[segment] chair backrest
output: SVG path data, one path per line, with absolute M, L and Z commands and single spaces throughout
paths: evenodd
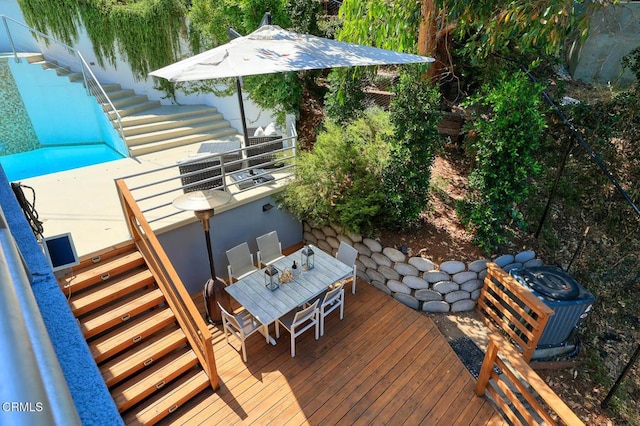
M 353 266 L 354 265 L 358 255 L 358 251 L 353 247 L 345 242 L 341 241 L 337 253 L 336 258 L 343 263 L 349 266 Z
M 258 237 L 256 240 L 260 257 L 261 262 L 267 263 L 278 258 L 282 256 L 281 247 L 276 230 L 268 233 Z
M 239 270 L 245 268 L 249 266 L 253 266 L 253 258 L 250 252 L 248 244 L 244 242 L 226 251 L 227 257 L 232 270 Z
M 243 325 L 239 323 L 236 317 L 227 311 L 223 308 L 219 301 L 217 303 L 221 311 L 222 317 L 235 328 L 238 332 L 242 332 L 243 330 Z
M 326 293 L 322 303 L 322 305 L 326 305 L 331 304 L 341 296 L 341 292 L 343 292 L 344 283 L 345 282 L 341 281 L 331 290 Z
M 295 314 L 292 324 L 292 327 L 296 327 L 296 326 L 301 324 L 310 319 L 315 315 L 315 311 L 317 308 L 319 301 L 317 298 L 314 303 L 302 309 Z

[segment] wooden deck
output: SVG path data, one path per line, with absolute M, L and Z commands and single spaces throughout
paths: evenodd
M 325 335 L 315 342 L 312 330 L 297 339 L 295 359 L 290 357 L 289 334 L 284 330 L 276 346 L 268 345 L 259 333 L 247 339 L 248 364 L 242 361 L 239 342 L 231 338 L 232 346 L 227 344 L 220 327 L 211 326 L 214 337 L 214 349 L 221 387 L 217 392 L 207 390 L 164 420 L 162 424 L 283 424 L 290 425 L 313 424 L 390 424 L 467 425 L 506 424 L 488 399 L 474 396 L 474 379 L 462 364 L 430 318 L 403 305 L 364 282 L 358 282 L 357 293 L 345 292 L 345 318 L 340 322 L 337 310 L 327 318 Z M 198 294 L 193 298 L 202 311 L 202 296 Z

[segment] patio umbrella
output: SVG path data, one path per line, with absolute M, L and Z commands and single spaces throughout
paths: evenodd
M 152 76 L 164 78 L 172 82 L 190 81 L 237 77 L 238 95 L 245 141 L 247 145 L 247 132 L 239 77 L 253 75 L 342 67 L 399 64 L 434 62 L 433 58 L 333 40 L 305 34 L 294 33 L 273 25 L 265 25 L 250 34 L 236 38 L 223 45 L 151 72 Z

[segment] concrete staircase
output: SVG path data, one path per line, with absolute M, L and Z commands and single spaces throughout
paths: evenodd
M 175 317 L 136 246 L 133 243 L 84 261 L 69 274 L 59 280 L 59 285 L 69 300 L 69 305 L 78 322 L 89 348 L 122 417 L 126 424 L 153 424 L 173 413 L 193 397 L 211 386 L 210 380 L 198 361 Z
M 132 89 L 124 89 L 118 84 L 102 84 L 103 89 L 121 118 L 121 123 L 127 145 L 132 156 L 137 156 L 189 144 L 214 140 L 237 134 L 236 130 L 230 126 L 221 113 L 217 112 L 216 108 L 205 105 L 176 105 L 164 106 L 158 101 L 150 101 L 146 95 L 137 95 Z M 40 65 L 43 69 L 55 71 L 59 76 L 68 78 L 70 82 L 84 83 L 82 73 L 72 71 L 67 67 L 61 66 L 54 62 L 45 60 L 41 55 L 32 55 L 27 58 L 30 63 Z M 101 104 L 107 116 L 117 129 L 116 116 L 106 102 Z

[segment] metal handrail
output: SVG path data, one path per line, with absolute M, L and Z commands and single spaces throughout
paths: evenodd
M 186 161 L 141 172 L 121 177 L 117 179 L 126 183 L 127 188 L 145 216 L 150 212 L 155 212 L 159 215 L 153 218 L 145 217 L 147 223 L 152 224 L 182 214 L 182 211 L 171 208 L 173 198 L 171 194 L 205 184 L 212 189 L 219 189 L 224 190 L 234 195 L 253 190 L 257 187 L 264 186 L 290 179 L 295 169 L 295 160 L 297 153 L 297 133 L 292 122 L 290 135 L 279 139 L 219 153 L 203 154 Z M 233 173 L 234 175 L 266 167 L 276 164 L 284 164 L 273 171 L 280 175 L 267 182 L 257 183 L 245 188 L 239 188 L 242 182 L 252 180 L 255 176 L 235 180 L 233 185 L 227 184 L 226 176 Z M 288 141 L 287 146 L 251 156 L 245 154 L 249 151 L 276 144 L 283 144 Z M 194 163 L 205 163 L 206 165 L 193 171 L 178 173 L 178 167 Z M 249 166 L 251 160 L 274 154 L 278 154 L 274 160 L 265 160 L 260 164 L 253 166 Z M 204 178 L 183 184 L 182 179 L 191 180 L 201 174 Z M 165 207 L 168 211 L 158 212 Z M 222 182 L 216 187 L 216 181 Z M 231 156 L 233 160 L 224 159 Z M 228 172 L 232 167 L 234 172 Z M 208 160 L 215 160 L 207 164 Z
M 108 111 L 103 111 L 107 117 L 111 122 L 116 124 L 116 129 L 121 139 L 126 143 L 126 139 L 121 121 L 121 116 L 113 104 L 86 62 L 79 50 L 67 45 L 62 42 L 5 15 L 0 15 L 1 17 L 11 45 L 13 54 L 16 62 L 20 62 L 17 49 L 8 24 L 9 21 L 16 25 L 25 29 L 39 37 L 54 43 L 64 48 L 69 52 L 76 56 L 80 63 L 80 71 L 83 76 L 83 81 L 86 89 L 89 95 L 95 96 L 98 102 L 103 105 L 108 105 Z M 40 52 L 44 57 L 44 52 Z M 112 118 L 109 114 L 114 114 Z
M 10 231 L 3 211 L 0 206 L 0 294 L 0 314 L 4 320 L 0 322 L 0 337 L 2 341 L 0 356 L 0 382 L 0 395 L 1 409 L 8 424 L 71 425 L 81 425 L 80 419 L 38 307 L 28 278 L 28 274 L 15 241 Z

